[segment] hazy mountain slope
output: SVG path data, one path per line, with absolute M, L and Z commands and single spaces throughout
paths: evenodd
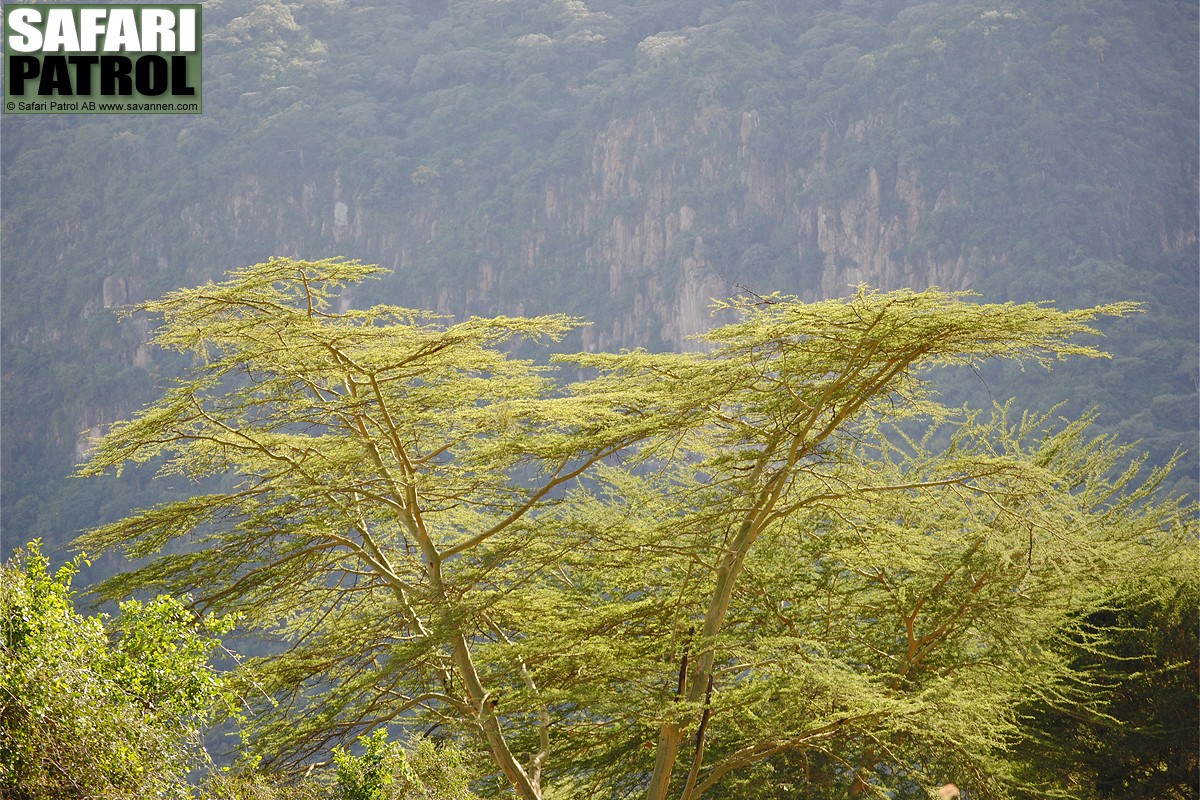
M 984 376 L 997 400 L 1015 393 L 1044 406 L 1063 396 L 1107 408 L 1106 425 L 1146 439 L 1158 457 L 1196 441 L 1197 11 L 1189 2 L 721 2 L 602 0 L 395 2 L 225 0 L 205 3 L 205 113 L 199 117 L 3 117 L 3 546 L 36 534 L 61 543 L 78 529 L 162 491 L 128 482 L 119 487 L 63 481 L 88 432 L 134 410 L 173 366 L 141 345 L 144 322 L 116 323 L 111 309 L 276 253 L 316 258 L 339 253 L 396 269 L 375 298 L 457 314 L 571 310 L 597 322 L 569 346 L 678 348 L 707 323 L 707 298 L 748 288 L 820 297 L 843 293 L 850 285 L 974 287 L 992 299 L 1037 297 L 1068 305 L 1122 298 L 1145 299 L 1149 313 L 1112 331 L 1116 360 L 1041 377 Z

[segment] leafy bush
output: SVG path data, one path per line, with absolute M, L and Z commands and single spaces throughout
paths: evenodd
M 358 739 L 364 750 L 362 755 L 355 755 L 346 749 L 335 749 L 337 800 L 472 800 L 476 796 L 470 791 L 464 752 L 451 744 L 439 746 L 424 738 L 417 738 L 412 750 L 406 751 L 396 742 L 388 742 L 386 730 L 382 728 Z
M 333 755 L 333 770 L 311 770 L 301 776 L 261 770 L 257 758 L 246 764 L 246 769 L 226 769 L 210 774 L 201 788 L 200 800 L 477 800 L 469 788 L 472 771 L 468 767 L 467 753 L 454 744 L 440 745 L 419 736 L 408 750 L 396 742 L 389 742 L 386 730 L 381 728 L 366 736 L 359 737 L 360 755 L 347 748 L 335 748 Z
M 75 611 L 71 585 L 82 559 L 68 563 L 52 574 L 36 540 L 0 569 L 0 796 L 14 800 L 54 800 L 76 798 L 190 797 L 185 778 L 190 769 L 207 759 L 198 736 L 216 700 L 223 696 L 222 679 L 208 663 L 220 635 L 228 630 L 228 620 L 199 621 L 179 599 L 163 596 L 146 603 L 133 600 L 121 604 L 121 614 L 112 621 L 106 615 L 82 616 Z

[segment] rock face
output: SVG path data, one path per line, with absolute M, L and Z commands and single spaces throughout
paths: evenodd
M 110 275 L 104 278 L 102 289 L 102 304 L 104 308 L 112 308 L 127 304 L 129 300 L 129 288 L 127 279 L 120 275 Z
M 688 347 L 687 337 L 711 324 L 707 307 L 712 297 L 725 297 L 745 287 L 765 292 L 779 289 L 813 299 L 840 295 L 861 281 L 883 288 L 942 286 L 962 289 L 972 284 L 972 258 L 964 253 L 940 260 L 928 254 L 905 256 L 926 212 L 954 202 L 952 191 L 934 192 L 931 202 L 915 170 L 904 171 L 886 188 L 876 168 L 870 168 L 857 192 L 835 204 L 814 200 L 810 180 L 827 172 L 825 145 L 817 162 L 798 166 L 764 160 L 749 146 L 761 119 L 755 109 L 738 114 L 710 105 L 684 121 L 650 111 L 611 124 L 595 141 L 590 188 L 584 203 L 576 205 L 564 224 L 587 237 L 589 262 L 607 270 L 610 296 L 632 293 L 632 303 L 619 310 L 610 331 L 597 334 L 597 347 L 627 346 L 655 333 L 665 347 Z M 736 243 L 767 242 L 790 271 L 780 285 L 767 284 L 752 256 L 753 243 L 738 253 Z M 705 243 L 722 238 L 735 240 L 735 248 L 714 248 Z
M 812 164 L 788 164 L 759 155 L 752 146 L 760 114 L 707 105 L 686 116 L 648 108 L 609 122 L 594 138 L 585 176 L 552 177 L 542 186 L 542 201 L 526 216 L 507 219 L 461 205 L 430 176 L 413 186 L 404 211 L 389 210 L 347 190 L 339 174 L 309 174 L 299 185 L 281 185 L 269 175 L 246 175 L 231 191 L 220 215 L 190 207 L 181 214 L 203 247 L 241 241 L 240 252 L 317 257 L 340 254 L 391 267 L 402 275 L 420 272 L 454 232 L 470 226 L 481 231 L 469 249 L 459 249 L 456 276 L 436 275 L 418 283 L 420 295 L 401 301 L 451 314 L 524 313 L 528 294 L 536 294 L 542 306 L 572 307 L 596 322 L 583 336 L 588 350 L 643 346 L 677 349 L 693 346 L 688 337 L 711 326 L 709 303 L 747 288 L 757 292 L 782 291 L 814 299 L 844 294 L 861 281 L 878 287 L 971 286 L 981 255 L 967 251 L 937 256 L 912 247 L 923 221 L 931 212 L 957 203 L 952 187 L 925 187 L 915 169 L 892 168 L 887 178 L 874 166 L 862 175 L 857 189 L 835 202 L 817 200 L 812 184 L 828 171 L 825 159 L 830 137 L 861 137 L 866 122 L 824 136 L 821 154 Z M 546 297 L 546 286 L 571 282 L 578 297 Z M 129 293 L 131 287 L 106 279 L 104 302 Z M 768 275 L 754 255 L 766 247 L 777 267 Z M 233 264 L 213 262 L 212 273 Z
M 1167 2 L 1087 20 L 1054 4 L 1016 3 L 1012 14 L 969 3 L 844 3 L 807 19 L 804 4 L 727 2 L 728 12 L 686 3 L 573 2 L 448 4 L 224 3 L 207 19 L 206 86 L 216 99 L 201 118 L 60 121 L 14 117 L 5 121 L 5 441 L 1 474 L 51 498 L 56 490 L 28 465 L 59 476 L 107 423 L 130 416 L 179 365 L 146 343 L 152 324 L 140 318 L 118 322 L 115 310 L 271 257 L 348 257 L 390 268 L 394 275 L 355 289 L 346 304 L 394 303 L 455 316 L 568 312 L 593 321 L 562 346 L 592 350 L 693 348 L 691 336 L 712 326 L 710 299 L 777 291 L 812 300 L 848 294 L 854 286 L 978 288 L 993 298 L 1056 267 L 1115 261 L 1172 289 L 1194 275 L 1196 162 L 1190 40 L 1175 35 L 1194 14 Z M 1062 299 L 1053 281 L 1031 290 Z
M 585 349 L 643 347 L 678 349 L 695 346 L 688 337 L 711 326 L 710 301 L 744 291 L 782 291 L 813 300 L 846 294 L 861 282 L 880 288 L 971 288 L 985 271 L 1006 265 L 1008 253 L 981 252 L 965 243 L 972 211 L 961 204 L 955 185 L 930 185 L 915 167 L 898 163 L 874 163 L 829 190 L 831 152 L 853 147 L 886 121 L 877 116 L 823 131 L 817 155 L 807 163 L 790 163 L 755 146 L 761 120 L 758 110 L 737 111 L 710 103 L 686 113 L 645 107 L 611 120 L 594 135 L 582 175 L 547 177 L 524 207 L 479 209 L 459 197 L 435 169 L 419 166 L 399 203 L 388 206 L 348 188 L 339 171 L 306 171 L 301 179 L 252 174 L 243 176 L 219 209 L 208 203 L 185 209 L 181 215 L 203 251 L 221 254 L 196 277 L 214 277 L 223 269 L 275 254 L 311 257 L 343 255 L 393 268 L 410 287 L 403 298 L 387 300 L 455 315 L 571 310 L 595 321 L 584 333 Z M 137 288 L 116 277 L 104 280 L 104 306 L 138 298 Z M 1195 225 L 1185 230 L 1163 230 L 1163 249 L 1181 252 L 1196 245 Z M 938 215 L 958 221 L 931 237 L 926 224 Z

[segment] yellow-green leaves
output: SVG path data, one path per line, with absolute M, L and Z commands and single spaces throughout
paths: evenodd
M 279 702 L 257 714 L 247 734 L 268 759 L 301 761 L 383 726 L 434 726 L 471 743 L 521 798 L 542 798 L 551 784 L 688 799 L 760 768 L 803 764 L 822 791 L 923 779 L 923 769 L 950 765 L 1003 781 L 1003 738 L 1020 735 L 1013 709 L 1032 692 L 1052 694 L 1074 679 L 1059 645 L 1113 579 L 1128 580 L 1195 529 L 1190 510 L 1153 495 L 1161 473 L 1140 484 L 1117 443 L 1087 438 L 1087 422 L 945 408 L 924 376 L 929 367 L 1004 358 L 1047 364 L 1067 355 L 1100 356 L 1086 341 L 1092 319 L 1135 311 L 1129 303 L 1069 312 L 1038 304 L 986 304 L 962 293 L 860 290 L 848 299 L 807 304 L 785 297 L 719 304 L 739 319 L 706 335 L 708 352 L 555 355 L 550 366 L 513 356 L 514 341 L 551 345 L 580 323 L 565 316 L 453 320 L 398 307 L 347 308 L 356 284 L 379 271 L 353 262 L 276 260 L 233 273 L 225 283 L 177 291 L 142 308 L 162 317 L 157 343 L 200 356 L 160 401 L 103 436 L 82 471 L 90 476 L 134 462 L 156 462 L 162 474 L 207 480 L 206 495 L 149 509 L 90 533 L 85 541 L 153 560 L 107 587 L 118 596 L 139 585 L 195 591 L 207 608 L 244 613 L 247 623 L 288 644 L 285 652 L 253 663 L 246 674 Z

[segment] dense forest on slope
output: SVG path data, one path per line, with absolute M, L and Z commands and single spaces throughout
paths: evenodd
M 395 274 L 354 303 L 385 301 L 457 315 L 565 311 L 596 322 L 564 343 L 565 349 L 680 348 L 709 324 L 707 304 L 746 287 L 816 298 L 845 295 L 856 285 L 972 288 L 991 300 L 1050 299 L 1066 307 L 1119 299 L 1144 301 L 1144 315 L 1108 326 L 1114 359 L 1045 373 L 989 372 L 954 389 L 977 403 L 1008 398 L 1045 409 L 1067 397 L 1074 412 L 1096 403 L 1104 427 L 1145 443 L 1156 462 L 1197 442 L 1197 8 L 1190 2 L 875 1 L 505 0 L 215 0 L 204 4 L 204 113 L 200 116 L 6 116 L 3 120 L 3 525 L 6 549 L 38 534 L 57 547 L 82 529 L 163 496 L 164 489 L 133 478 L 119 484 L 65 479 L 93 435 L 142 404 L 179 364 L 145 346 L 146 321 L 117 322 L 116 308 L 275 254 L 311 257 L 342 255 L 388 266 Z M 1178 474 L 1179 487 L 1194 487 L 1197 461 L 1189 454 Z

